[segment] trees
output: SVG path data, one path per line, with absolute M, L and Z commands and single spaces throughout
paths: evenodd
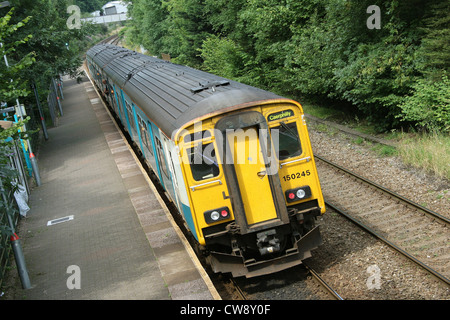
M 167 10 L 162 6 L 162 2 L 159 0 L 136 0 L 129 4 L 128 11 L 133 19 L 128 24 L 127 39 L 132 39 L 133 44 L 142 45 L 154 55 L 161 55 L 161 53 L 171 53 L 166 45 L 167 39 L 167 27 L 165 22 L 168 15 Z
M 83 54 L 86 49 L 84 40 L 94 27 L 87 25 L 79 29 L 68 29 L 66 22 L 70 15 L 67 11 L 70 0 L 18 0 L 13 2 L 14 7 L 13 14 L 7 15 L 9 8 L 0 8 L 0 16 L 8 17 L 11 25 L 22 25 L 12 33 L 2 33 L 2 37 L 5 44 L 13 44 L 20 41 L 21 45 L 7 53 L 8 60 L 12 66 L 19 66 L 20 61 L 29 61 L 33 58 L 34 64 L 24 65 L 14 79 L 20 84 L 15 88 L 24 90 L 23 94 L 30 90 L 30 84 L 34 82 L 39 91 L 40 99 L 46 99 L 51 78 L 61 74 L 69 74 L 76 76 L 79 72 L 79 68 L 82 64 Z M 28 95 L 19 101 L 27 105 L 36 103 L 34 95 Z M 5 97 L 4 101 L 9 102 L 13 97 Z
M 70 73 L 74 74 L 82 62 L 79 52 L 75 46 L 70 46 L 74 41 L 83 37 L 83 31 L 80 29 L 71 29 L 67 28 L 66 22 L 68 15 L 66 11 L 68 5 L 67 1 L 42 0 L 21 0 L 15 2 L 15 12 L 14 19 L 19 20 L 29 17 L 30 21 L 28 25 L 15 36 L 21 37 L 23 33 L 29 33 L 33 35 L 32 37 L 21 50 L 17 50 L 11 59 L 19 59 L 25 52 L 30 51 L 35 52 L 36 62 L 31 68 L 26 69 L 26 77 L 35 81 L 38 86 L 42 83 L 43 85 L 47 86 L 49 78 L 64 73 Z M 14 37 L 10 38 L 13 42 Z
M 417 68 L 422 75 L 415 80 L 410 91 L 399 105 L 402 113 L 397 116 L 403 120 L 414 122 L 417 126 L 431 130 L 440 130 L 450 133 L 450 83 L 448 76 L 450 69 L 450 54 L 448 49 L 450 46 L 450 18 L 448 15 L 450 8 L 450 2 L 446 1 L 431 1 L 430 5 L 430 9 L 425 16 L 422 30 L 424 34 L 418 53 L 419 58 Z
M 14 63 L 9 63 L 9 66 L 6 65 L 6 61 L 0 65 L 0 101 L 5 102 L 10 101 L 22 96 L 26 96 L 29 92 L 26 79 L 21 75 L 21 71 L 30 66 L 35 60 L 33 52 L 29 52 Z M 1 18 L 0 19 L 0 56 L 10 57 L 17 49 L 20 45 L 25 43 L 31 39 L 32 35 L 26 35 L 13 42 L 8 42 L 7 39 L 28 22 L 30 18 L 26 18 L 14 24 L 10 24 L 10 22 L 14 9 L 12 9 Z
M 130 23 L 128 35 L 132 37 L 135 44 L 142 45 L 154 55 L 161 56 L 162 53 L 166 53 L 175 58 L 173 62 L 199 67 L 202 62 L 198 55 L 197 49 L 200 48 L 203 41 L 211 31 L 210 26 L 204 14 L 204 0 L 173 0 L 169 1 L 153 0 L 137 0 L 132 2 L 129 12 L 133 19 Z
M 174 0 L 167 1 L 155 0 L 148 1 L 137 0 L 132 3 L 142 9 L 135 23 L 136 38 L 147 42 L 153 54 L 170 53 L 176 62 L 197 66 L 201 64 L 204 69 L 217 74 L 293 97 L 298 96 L 327 101 L 344 102 L 369 120 L 377 124 L 380 131 L 411 123 L 427 128 L 429 123 L 446 130 L 438 114 L 445 113 L 448 85 L 446 78 L 450 60 L 449 43 L 449 0 L 413 0 L 409 1 L 381 0 L 377 2 L 381 15 L 380 29 L 368 29 L 367 22 L 370 16 L 366 11 L 374 2 L 370 0 L 349 1 L 345 0 Z M 427 118 L 436 116 L 435 120 L 419 121 L 417 117 L 420 113 L 419 104 L 423 110 L 442 110 L 427 113 Z M 424 97 L 439 93 L 439 98 L 433 102 L 433 107 L 424 107 L 432 103 Z
M 26 96 L 29 92 L 26 84 L 26 80 L 21 76 L 24 69 L 28 68 L 34 61 L 33 53 L 28 53 L 18 61 L 6 64 L 0 64 L 0 101 L 2 104 L 20 97 Z M 19 131 L 26 121 L 20 121 L 7 129 L 0 127 L 0 192 L 4 195 L 4 190 L 15 191 L 18 186 L 14 182 L 19 173 L 10 165 L 10 159 L 13 140 L 21 135 Z M 27 35 L 18 39 L 13 42 L 6 42 L 5 40 L 16 33 L 18 29 L 24 27 L 29 20 L 28 18 L 16 23 L 11 23 L 11 19 L 15 9 L 10 9 L 4 16 L 0 17 L 0 52 L 1 56 L 10 56 L 22 45 L 31 39 L 31 35 Z M 7 223 L 14 213 L 8 199 L 6 202 L 3 196 L 0 199 L 0 250 L 3 249 L 4 237 L 12 235 L 12 227 Z
M 74 4 L 80 7 L 81 12 L 85 12 L 90 13 L 101 9 L 104 4 L 108 2 L 109 1 L 99 0 L 77 0 L 73 2 L 75 3 Z

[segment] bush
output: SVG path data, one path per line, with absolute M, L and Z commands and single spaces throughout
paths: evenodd
M 430 131 L 439 130 L 446 132 L 450 132 L 450 81 L 445 73 L 440 81 L 434 81 L 426 79 L 419 79 L 413 87 L 412 94 L 406 97 L 403 103 L 399 104 L 402 112 L 399 116 L 403 120 L 416 122 L 418 126 Z
M 201 49 L 199 49 L 202 58 L 204 62 L 204 65 L 208 72 L 227 78 L 234 79 L 240 77 L 240 70 L 244 67 L 240 64 L 241 59 L 240 55 L 241 53 L 235 42 L 227 38 L 220 38 L 217 36 L 210 36 L 204 41 Z

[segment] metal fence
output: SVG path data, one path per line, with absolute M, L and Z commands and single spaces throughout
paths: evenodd
M 35 157 L 32 150 L 37 150 L 40 143 L 40 126 L 46 140 L 48 140 L 46 124 L 44 116 L 49 114 L 53 126 L 58 126 L 58 116 L 63 116 L 63 111 L 61 101 L 63 98 L 63 83 L 62 78 L 58 77 L 51 80 L 49 86 L 49 92 L 47 98 L 47 107 L 44 111 L 41 107 L 38 94 L 33 85 L 32 87 L 36 96 L 36 105 L 25 106 L 21 105 L 15 108 L 16 112 L 14 116 L 15 121 L 30 115 L 30 119 L 26 125 L 28 136 L 27 140 L 18 139 L 13 142 L 7 151 L 8 156 L 7 163 L 0 163 L 2 167 L 16 172 L 17 176 L 14 180 L 14 190 L 1 180 L 5 178 L 0 175 L 0 287 L 2 287 L 6 279 L 7 271 L 11 263 L 13 256 L 13 252 L 24 289 L 26 282 L 29 287 L 29 279 L 23 279 L 28 277 L 26 270 L 22 270 L 19 264 L 25 265 L 22 254 L 21 258 L 17 253 L 19 244 L 18 238 L 14 239 L 15 232 L 20 216 L 25 216 L 27 209 L 27 202 L 30 191 L 28 180 L 34 174 L 38 187 L 40 184 L 39 172 Z M 0 121 L 3 126 L 5 121 Z M 23 259 L 22 263 L 18 260 Z
M 63 99 L 62 86 L 62 80 L 59 78 L 56 79 L 52 79 L 50 84 L 49 87 L 49 92 L 47 100 L 49 112 L 51 117 L 53 126 L 57 126 L 57 119 L 58 113 L 61 117 L 63 114 L 63 112 L 61 103 L 61 99 Z
M 24 192 L 27 198 L 30 191 L 26 174 L 21 155 L 21 151 L 16 140 L 10 148 L 10 153 L 9 158 L 6 164 L 2 164 L 9 169 L 14 170 L 18 173 L 15 183 L 19 188 L 16 192 L 4 184 L 0 176 L 0 191 L 1 195 L 0 218 L 0 228 L 2 229 L 0 233 L 0 287 L 2 286 L 5 280 L 6 272 L 11 262 L 13 247 L 12 249 L 10 237 L 13 235 L 19 219 L 20 209 L 16 197 L 22 197 Z M 22 214 L 27 214 L 23 210 L 25 209 L 22 206 Z M 23 199 L 19 199 L 20 203 Z
M 92 17 L 81 19 L 80 20 L 84 22 L 90 22 L 94 24 L 103 24 L 122 21 L 131 20 L 132 18 L 127 16 L 127 13 L 117 13 L 119 14 L 103 15 L 105 16 Z

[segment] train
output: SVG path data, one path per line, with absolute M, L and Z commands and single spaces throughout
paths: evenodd
M 109 44 L 97 44 L 86 52 L 86 70 L 103 98 L 141 153 L 145 161 L 157 177 L 161 186 L 175 206 L 197 247 L 214 272 L 230 274 L 234 277 L 254 277 L 274 273 L 298 265 L 311 256 L 311 251 L 322 245 L 322 237 L 316 219 L 325 213 L 325 206 L 302 106 L 298 102 L 273 93 L 199 70 Z

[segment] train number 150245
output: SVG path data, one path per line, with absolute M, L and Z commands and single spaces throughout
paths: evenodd
M 300 179 L 302 177 L 310 176 L 310 170 L 307 170 L 305 171 L 294 173 L 287 175 L 283 176 L 284 181 L 288 181 L 296 179 Z

